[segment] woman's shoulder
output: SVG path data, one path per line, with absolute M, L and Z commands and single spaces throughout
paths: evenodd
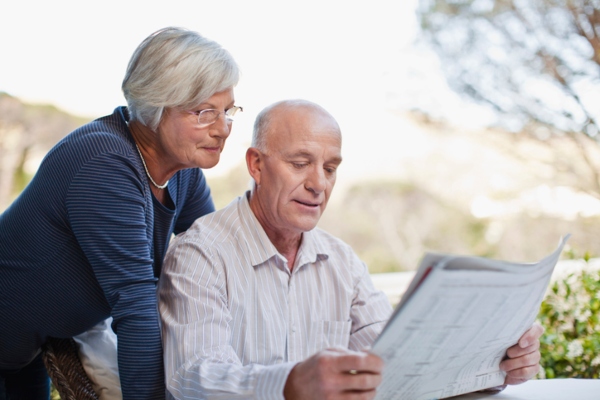
M 120 156 L 131 157 L 135 152 L 134 144 L 122 114 L 121 108 L 117 108 L 113 113 L 107 116 L 96 119 L 78 128 L 66 136 L 51 149 L 46 156 L 44 161 L 52 163 L 57 162 L 62 163 L 66 161 L 72 164 L 77 164 L 84 163 L 88 160 L 104 156 Z
M 52 151 L 72 149 L 76 149 L 85 153 L 94 153 L 106 151 L 120 152 L 124 151 L 128 153 L 133 149 L 133 141 L 125 121 L 122 116 L 122 111 L 118 108 L 111 114 L 94 120 L 78 128 L 69 134 L 58 143 Z

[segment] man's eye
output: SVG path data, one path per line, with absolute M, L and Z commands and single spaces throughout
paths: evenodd
M 300 169 L 308 165 L 307 163 L 292 163 L 292 164 L 295 168 Z

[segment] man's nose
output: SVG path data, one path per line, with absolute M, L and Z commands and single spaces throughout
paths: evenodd
M 326 179 L 323 168 L 319 166 L 315 166 L 314 168 L 311 168 L 309 175 L 306 180 L 305 184 L 305 188 L 310 191 L 316 194 L 319 194 L 325 190 L 327 184 Z

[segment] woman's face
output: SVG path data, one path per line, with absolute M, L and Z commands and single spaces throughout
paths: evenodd
M 231 132 L 231 124 L 225 117 L 225 111 L 234 106 L 234 100 L 233 87 L 221 92 L 216 93 L 203 103 L 191 110 L 166 109 L 158 128 L 158 139 L 164 161 L 169 165 L 177 169 L 198 167 L 205 169 L 214 167 L 218 162 L 226 140 Z M 193 113 L 206 109 L 215 109 L 221 112 L 215 122 L 207 126 L 198 125 L 198 116 Z

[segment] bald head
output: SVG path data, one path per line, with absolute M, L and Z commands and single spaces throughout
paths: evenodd
M 339 126 L 333 116 L 326 110 L 318 104 L 306 100 L 298 99 L 293 100 L 284 100 L 273 104 L 263 109 L 258 115 L 255 121 L 251 146 L 265 152 L 269 149 L 269 143 L 274 138 L 269 136 L 277 135 L 294 134 L 294 128 L 298 129 L 304 126 L 313 126 L 317 124 L 321 125 L 324 129 L 332 134 L 339 136 L 341 142 L 341 132 Z
M 342 160 L 341 151 L 341 135 L 338 123 L 327 111 L 317 104 L 303 100 L 286 100 L 274 104 L 266 108 L 258 115 L 255 125 L 252 147 L 247 150 L 246 159 L 248 170 L 254 182 L 249 201 L 252 210 L 272 242 L 280 250 L 291 243 L 295 246 L 299 245 L 302 233 L 315 228 L 325 208 L 336 180 L 337 170 Z

